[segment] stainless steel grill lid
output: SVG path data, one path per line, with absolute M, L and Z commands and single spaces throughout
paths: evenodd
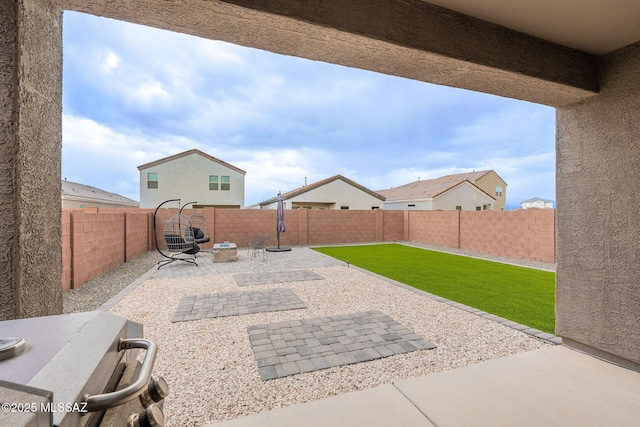
M 10 337 L 6 338 L 0 338 L 0 360 L 4 360 L 20 355 L 26 348 L 24 339 L 19 337 Z

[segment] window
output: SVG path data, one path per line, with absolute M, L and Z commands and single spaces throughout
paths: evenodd
M 495 195 L 498 197 L 502 196 L 503 188 L 499 186 L 496 186 L 495 191 Z
M 230 176 L 221 176 L 221 190 L 227 191 L 230 190 Z
M 482 209 L 482 207 L 480 206 L 476 206 L 476 211 L 481 211 Z
M 349 210 L 349 206 L 341 206 L 341 208 L 339 209 L 344 210 Z
M 209 178 L 209 190 L 218 190 L 219 188 L 219 177 L 216 175 L 210 175 Z
M 462 210 L 462 206 L 461 205 L 457 205 L 455 209 L 458 210 Z
M 147 176 L 147 188 L 150 189 L 158 189 L 158 174 L 156 173 L 148 173 Z
M 379 206 L 371 206 L 373 207 L 370 209 L 375 210 L 379 209 Z

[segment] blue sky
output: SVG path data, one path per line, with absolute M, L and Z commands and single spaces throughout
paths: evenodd
M 375 191 L 422 179 L 475 170 L 494 169 L 507 183 L 507 205 L 516 206 L 524 199 L 539 197 L 555 200 L 555 109 L 530 103 L 302 59 L 68 11 L 64 14 L 63 142 L 62 177 L 139 200 L 139 173 L 136 166 L 167 156 L 196 148 L 245 170 L 245 205 L 250 205 L 304 185 L 339 173 Z

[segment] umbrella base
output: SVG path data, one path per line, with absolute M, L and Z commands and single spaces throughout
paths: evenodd
M 266 251 L 271 252 L 281 252 L 289 251 L 293 250 L 289 247 L 268 247 L 267 246 Z

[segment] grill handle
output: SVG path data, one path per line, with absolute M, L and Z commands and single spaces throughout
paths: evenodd
M 140 369 L 139 375 L 135 382 L 124 388 L 113 392 L 95 395 L 85 395 L 82 400 L 86 405 L 85 409 L 89 412 L 102 411 L 122 404 L 133 399 L 142 393 L 145 389 L 151 377 L 153 366 L 155 362 L 157 347 L 155 343 L 149 340 L 143 339 L 120 339 L 118 345 L 118 351 L 133 349 L 146 349 L 146 353 Z

